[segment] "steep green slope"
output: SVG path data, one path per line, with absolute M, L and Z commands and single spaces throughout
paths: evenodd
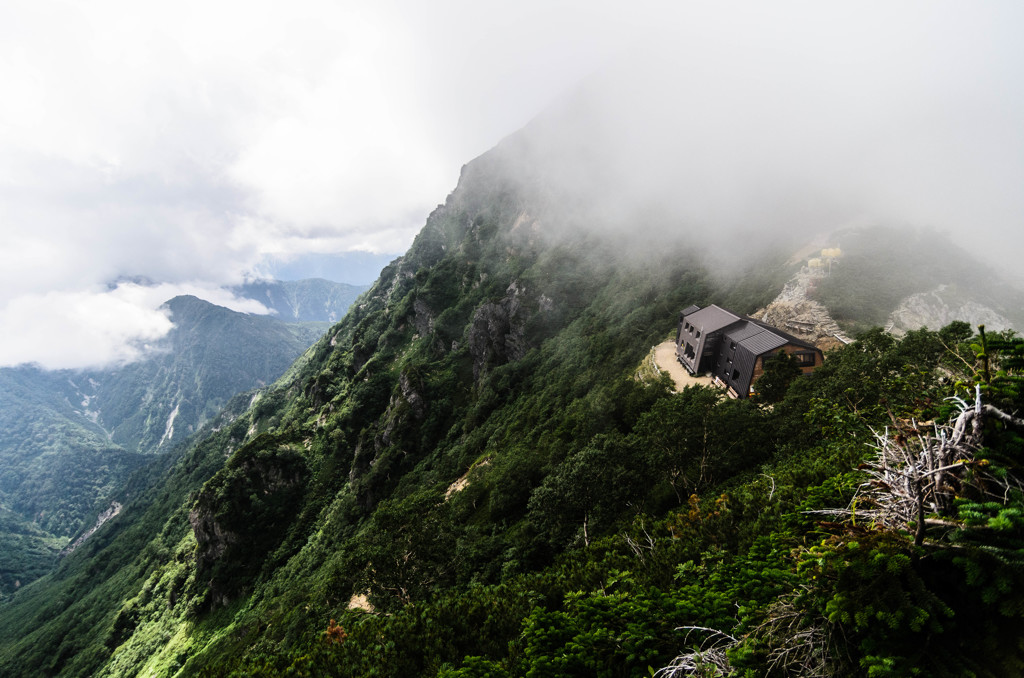
M 678 308 L 691 301 L 708 302 L 712 277 L 684 249 L 595 239 L 576 227 L 530 218 L 522 203 L 532 197 L 495 153 L 467 166 L 457 191 L 433 214 L 408 254 L 387 269 L 359 306 L 315 348 L 306 368 L 264 396 L 246 417 L 278 426 L 264 435 L 242 435 L 252 424 L 235 423 L 232 447 L 247 439 L 223 470 L 191 499 L 206 479 L 184 469 L 219 468 L 224 458 L 224 431 L 191 452 L 163 485 L 168 501 L 141 518 L 138 509 L 127 508 L 111 525 L 145 522 L 158 541 L 145 549 L 133 540 L 96 535 L 92 549 L 71 555 L 51 579 L 21 592 L 4 617 L 24 621 L 15 610 L 34 598 L 62 590 L 77 602 L 57 619 L 71 615 L 95 630 L 116 627 L 117 609 L 89 606 L 90 598 L 125 601 L 137 597 L 145 580 L 166 575 L 192 583 L 175 585 L 177 602 L 152 622 L 162 627 L 100 640 L 85 634 L 56 643 L 91 651 L 67 654 L 69 673 L 93 674 L 113 649 L 146 657 L 158 650 L 170 614 L 175 628 L 199 624 L 182 657 L 201 651 L 204 628 L 226 602 L 235 607 L 258 582 L 290 582 L 300 571 L 315 579 L 333 609 L 369 581 L 405 592 L 395 597 L 381 588 L 370 591 L 375 604 L 388 608 L 430 589 L 414 568 L 393 574 L 399 583 L 372 574 L 381 558 L 353 545 L 377 540 L 355 536 L 385 515 L 377 507 L 426 490 L 442 491 L 474 465 L 490 459 L 492 497 L 474 521 L 473 535 L 492 532 L 443 583 L 483 581 L 544 563 L 565 544 L 547 544 L 521 532 L 529 494 L 553 466 L 596 433 L 626 425 L 619 400 L 639 400 L 633 411 L 657 395 L 629 379 L 629 372 L 653 342 L 668 334 Z M 789 273 L 779 266 L 758 278 L 735 279 L 717 287 L 715 299 L 751 310 L 768 299 Z M 41 659 L 39 636 L 31 635 L 3 653 L 30 663 Z M 91 556 L 111 578 L 84 577 Z M 139 561 L 138 550 L 164 555 Z M 83 595 L 84 578 L 97 592 Z M 321 611 L 308 617 L 320 626 Z

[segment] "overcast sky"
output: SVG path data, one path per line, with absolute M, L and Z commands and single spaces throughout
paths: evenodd
M 855 116 L 882 114 L 845 87 L 872 77 L 884 80 L 884 87 L 867 87 L 872 96 L 890 96 L 896 126 L 880 124 L 876 147 L 904 129 L 920 146 L 941 135 L 952 139 L 947 148 L 862 168 L 888 186 L 887 177 L 915 173 L 925 185 L 951 161 L 961 165 L 956 181 L 981 174 L 993 195 L 1009 195 L 978 208 L 986 219 L 1020 227 L 1024 168 L 1024 67 L 1022 3 L 735 3 L 475 1 L 275 2 L 73 2 L 5 0 L 0 15 L 0 366 L 33 361 L 49 367 L 78 367 L 129 360 L 169 330 L 171 320 L 156 307 L 175 293 L 190 292 L 241 310 L 261 310 L 215 290 L 245 278 L 294 270 L 304 256 L 360 251 L 378 255 L 403 253 L 431 210 L 454 188 L 461 166 L 519 128 L 590 74 L 649 43 L 686 46 L 677 54 L 691 62 L 696 76 L 687 83 L 714 97 L 717 77 L 727 76 L 734 118 L 742 126 L 742 74 L 757 91 L 759 67 L 811 63 L 816 85 L 840 90 Z M 967 209 L 979 196 L 972 192 L 963 199 L 931 210 Z M 125 281 L 139 277 L 159 284 L 153 288 Z M 910 75 L 917 86 L 903 90 L 900 80 Z M 993 133 L 958 135 L 982 126 Z M 928 202 L 929 190 L 913 199 Z

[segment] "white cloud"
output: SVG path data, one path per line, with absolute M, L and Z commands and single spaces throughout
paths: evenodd
M 130 295 L 84 291 L 80 292 L 51 292 L 20 296 L 0 309 L 0 325 L 7 329 L 0 338 L 0 354 L 4 365 L 34 363 L 49 369 L 101 366 L 130 362 L 141 357 L 149 346 L 170 331 L 172 324 L 166 312 L 141 306 Z
M 655 85 L 691 97 L 688 118 L 745 127 L 753 96 L 804 98 L 812 85 L 849 109 L 847 119 L 877 130 L 854 175 L 859 190 L 891 194 L 926 218 L 1020 223 L 1016 202 L 990 199 L 995 191 L 1019 192 L 1020 161 L 1005 149 L 1019 149 L 1021 136 L 999 138 L 970 126 L 977 120 L 1005 119 L 999 130 L 1019 129 L 1021 82 L 1021 12 L 1014 3 L 751 3 L 571 2 L 484 3 L 469 0 L 352 2 L 328 0 L 131 2 L 124 0 L 9 0 L 0 5 L 0 275 L 0 313 L 23 339 L 0 342 L 0 365 L 30 358 L 46 327 L 67 329 L 79 323 L 73 314 L 137 302 L 136 313 L 107 314 L 112 325 L 60 362 L 123 360 L 135 355 L 130 347 L 163 328 L 153 302 L 108 292 L 103 285 L 122 276 L 140 276 L 178 286 L 198 280 L 204 294 L 279 262 L 307 254 L 358 250 L 381 253 L 404 251 L 430 211 L 455 184 L 460 166 L 518 128 L 599 65 L 651 42 L 671 41 L 671 56 L 694 64 L 684 78 Z M 920 153 L 894 157 L 889 136 L 909 129 Z M 790 152 L 779 138 L 753 138 L 764 156 Z M 935 200 L 933 187 L 958 181 L 963 189 L 944 203 Z M 832 131 L 805 118 L 802 130 L 826 139 Z M 765 105 L 766 117 L 787 110 Z M 931 143 L 936 137 L 950 140 L 939 150 Z M 922 92 L 937 113 L 927 115 Z M 723 155 L 705 143 L 710 158 Z M 782 87 L 765 93 L 765 81 Z M 709 180 L 694 168 L 695 182 Z M 922 119 L 899 118 L 912 110 Z
M 0 112 L 0 231 L 6 243 L 3 290 L 70 288 L 125 273 L 175 281 L 205 276 L 232 281 L 280 250 L 356 248 L 377 252 L 403 252 L 433 206 L 453 187 L 460 165 L 526 120 L 565 82 L 564 68 L 549 64 L 535 92 L 520 89 L 511 100 L 482 101 L 479 91 L 502 87 L 507 68 L 488 78 L 488 64 L 517 62 L 518 56 L 489 53 L 496 45 L 459 42 L 468 33 L 479 39 L 504 31 L 498 25 L 472 27 L 481 12 L 469 3 L 443 3 L 424 11 L 407 3 L 268 2 L 181 2 L 161 5 L 103 0 L 83 5 L 52 0 L 14 1 L 0 7 L 0 71 L 5 103 Z
M 8 329 L 0 335 L 0 367 L 31 363 L 50 369 L 104 367 L 132 362 L 158 349 L 158 342 L 172 329 L 173 319 L 163 303 L 176 296 L 190 294 L 239 312 L 264 314 L 269 311 L 257 301 L 237 298 L 227 290 L 200 283 L 145 285 L 122 282 L 111 289 L 101 288 L 23 294 L 0 306 L 0 326 Z

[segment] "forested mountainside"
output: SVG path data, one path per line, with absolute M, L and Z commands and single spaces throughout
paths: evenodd
M 295 281 L 255 280 L 232 290 L 238 295 L 259 301 L 278 317 L 286 321 L 311 322 L 336 322 L 342 318 L 352 304 L 361 293 L 367 290 L 369 286 L 359 286 L 325 280 L 320 278 L 309 278 Z
M 278 319 L 238 313 L 193 297 L 176 297 L 165 304 L 176 326 L 147 359 L 123 366 L 87 371 L 45 371 L 31 366 L 0 369 L 0 532 L 0 595 L 7 594 L 51 568 L 60 549 L 109 507 L 119 485 L 153 453 L 164 451 L 187 439 L 206 421 L 216 415 L 234 394 L 273 382 L 327 327 L 316 323 L 285 323 Z
M 1005 336 L 979 337 L 964 323 L 895 339 L 876 329 L 829 355 L 823 368 L 803 379 L 779 374 L 775 402 L 733 401 L 702 387 L 673 393 L 666 378 L 639 379 L 636 372 L 651 346 L 672 335 L 680 308 L 712 302 L 748 313 L 770 301 L 793 271 L 785 262 L 794 247 L 782 237 L 766 238 L 778 248 L 721 268 L 702 255 L 683 226 L 659 223 L 658 211 L 616 215 L 604 213 L 599 229 L 578 215 L 598 215 L 582 194 L 551 193 L 551 164 L 523 178 L 522 135 L 465 166 L 457 190 L 432 214 L 412 246 L 286 376 L 248 402 L 236 401 L 165 470 L 137 474 L 126 508 L 49 574 L 0 606 L 0 673 L 7 675 L 607 676 L 722 675 L 1013 675 L 1022 669 L 1021 511 L 1019 419 L 1002 415 L 1020 408 L 1021 343 Z M 962 422 L 941 439 L 956 444 L 954 456 L 914 452 L 912 442 L 955 417 Z M 907 460 L 876 462 L 876 433 Z M 978 414 L 948 396 L 972 398 L 977 385 L 984 403 Z

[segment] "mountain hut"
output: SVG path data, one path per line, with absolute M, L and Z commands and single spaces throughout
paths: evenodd
M 781 352 L 793 355 L 803 373 L 810 373 L 824 362 L 822 351 L 813 345 L 754 318 L 737 314 L 713 304 L 704 308 L 694 305 L 681 311 L 675 343 L 678 361 L 693 375 L 707 374 L 726 386 L 729 394 L 737 398 L 745 398 L 753 394 L 755 381 L 763 374 L 765 362 Z

